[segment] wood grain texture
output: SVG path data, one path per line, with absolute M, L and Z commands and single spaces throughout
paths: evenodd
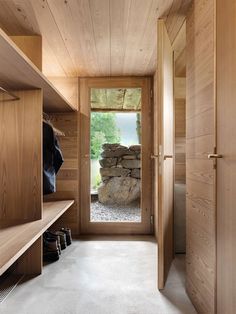
M 10 36 L 11 39 L 23 52 L 32 62 L 41 72 L 42 70 L 42 38 L 43 37 L 34 35 L 35 36 Z
M 185 183 L 186 181 L 186 102 L 184 99 L 180 100 L 175 99 L 175 181 L 178 182 Z
M 0 276 L 19 258 L 32 246 L 51 225 L 66 211 L 71 207 L 74 202 L 72 199 L 67 201 L 52 202 L 44 203 L 43 206 L 42 219 L 9 227 L 0 229 L 0 234 Z M 38 246 L 37 253 L 38 255 L 38 250 L 41 246 Z
M 39 70 L 33 63 L 21 50 L 0 28 L 0 84 L 3 88 L 16 90 L 35 89 L 43 89 L 43 105 L 45 110 L 53 112 L 59 111 L 60 112 L 72 111 L 75 109 L 71 105 Z
M 42 273 L 43 265 L 43 254 L 42 256 L 43 248 L 42 237 L 41 235 L 30 247 L 16 262 L 14 266 L 14 274 L 29 275 L 39 275 Z
M 44 200 L 50 201 L 57 200 L 73 199 L 75 201 L 69 212 L 65 213 L 56 223 L 52 228 L 57 229 L 63 227 L 68 227 L 72 229 L 73 234 L 79 234 L 79 170 L 79 134 L 78 113 L 70 113 L 66 114 L 57 114 L 49 115 L 53 125 L 60 130 L 65 133 L 65 137 L 60 137 L 59 140 L 60 147 L 62 151 L 64 162 L 57 175 L 56 186 L 56 192 L 52 194 L 44 196 Z
M 83 183 L 80 187 L 81 229 L 82 233 L 123 234 L 149 234 L 151 231 L 150 216 L 152 212 L 152 199 L 151 195 L 152 189 L 151 171 L 152 171 L 150 159 L 152 146 L 152 137 L 151 104 L 150 93 L 152 81 L 150 77 L 116 77 L 112 78 L 86 78 L 80 79 L 80 123 L 81 127 L 80 138 L 80 179 Z M 90 88 L 131 88 L 142 88 L 142 179 L 142 195 L 141 199 L 142 215 L 142 223 L 114 223 L 110 222 L 104 223 L 100 223 L 90 222 L 90 140 L 88 134 L 90 134 Z
M 1 175 L 0 184 L 0 224 L 10 223 L 15 220 L 22 221 L 29 221 L 41 218 L 41 195 L 42 191 L 41 187 L 42 181 L 41 165 L 42 161 L 42 150 L 41 146 L 42 136 L 42 91 L 38 90 L 16 92 L 14 93 L 21 99 L 16 101 L 9 101 L 9 96 L 1 93 L 0 98 L 0 143 L 1 147 L 0 162 Z
M 79 93 L 78 78 L 76 77 L 48 77 L 48 79 L 64 97 L 71 105 L 76 110 L 78 110 Z
M 93 0 L 89 1 L 79 0 L 66 1 L 62 0 L 1 0 L 0 25 L 9 35 L 41 35 L 43 39 L 43 73 L 48 76 L 84 76 L 151 75 L 156 71 L 156 63 L 157 45 L 155 40 L 156 34 L 156 22 L 158 18 L 167 18 L 168 31 L 173 42 L 183 22 L 190 0 L 114 0 Z
M 158 86 L 159 125 L 159 144 L 161 148 L 159 151 L 159 194 L 158 217 L 158 288 L 163 289 L 168 275 L 169 269 L 173 259 L 173 214 L 174 182 L 174 72 L 173 51 L 169 37 L 163 20 L 158 20 Z M 171 158 L 164 159 L 165 154 L 171 156 Z
M 154 232 L 157 242 L 158 240 L 158 208 L 159 188 L 158 183 L 159 179 L 159 115 L 158 94 L 158 71 L 156 71 L 154 76 L 153 83 L 153 137 L 153 157 L 154 157 L 152 162 L 153 164 L 153 171 L 154 171 L 152 179 L 153 179 L 153 205 L 154 225 Z
M 215 141 L 215 123 L 214 118 L 215 96 L 214 92 L 215 78 L 215 70 L 214 63 L 215 57 L 214 34 L 214 13 L 215 9 L 214 4 L 214 0 L 195 0 L 187 17 L 187 44 L 186 48 L 187 72 L 187 89 L 186 112 L 187 119 L 186 126 L 186 157 L 187 209 L 187 254 L 186 258 L 187 278 L 187 292 L 196 308 L 199 313 L 215 313 L 215 289 L 216 245 L 215 226 L 216 222 L 215 199 L 215 171 L 213 168 L 213 163 L 207 159 L 207 153 L 214 153 Z
M 217 16 L 216 20 L 217 62 L 217 143 L 217 153 L 222 154 L 224 158 L 217 161 L 217 313 L 224 313 L 231 314 L 235 313 L 236 305 L 236 273 L 235 269 L 236 253 L 235 241 L 236 237 L 236 227 L 235 229 L 236 217 L 235 207 L 236 199 L 235 189 L 236 183 L 236 131 L 235 127 L 236 111 L 235 103 L 236 95 L 235 83 L 236 79 L 236 62 L 235 58 L 236 40 L 235 34 L 236 24 L 236 10 L 235 1 L 230 0 L 224 2 L 216 0 Z

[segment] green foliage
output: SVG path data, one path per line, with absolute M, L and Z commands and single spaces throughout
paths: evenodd
M 115 114 L 114 113 L 100 112 L 92 112 L 91 115 L 91 159 L 99 159 L 102 149 L 102 145 L 105 143 L 111 143 L 109 144 L 121 142 L 120 141 L 120 131 L 116 124 L 115 118 Z
M 99 173 L 96 177 L 95 188 L 97 189 L 100 185 L 102 181 L 101 182 L 101 177 Z
M 104 133 L 99 131 L 95 131 L 93 137 L 91 137 L 91 158 L 94 159 L 98 160 L 101 153 L 102 147 L 102 146 L 106 141 L 106 139 Z

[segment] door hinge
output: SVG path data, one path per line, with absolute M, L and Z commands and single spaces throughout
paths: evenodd
M 150 97 L 153 98 L 153 89 L 151 89 L 150 92 Z
M 151 215 L 150 218 L 150 222 L 152 226 L 154 223 L 154 215 Z

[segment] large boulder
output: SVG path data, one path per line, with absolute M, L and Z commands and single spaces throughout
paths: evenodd
M 109 205 L 114 204 L 124 205 L 129 204 L 136 200 L 140 198 L 141 188 L 140 180 L 136 179 L 137 178 L 125 177 L 113 177 L 108 181 L 104 184 L 101 185 L 98 189 L 98 198 L 101 203 Z

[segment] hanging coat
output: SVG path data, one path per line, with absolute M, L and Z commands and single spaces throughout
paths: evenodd
M 58 141 L 55 135 L 52 127 L 50 124 L 43 122 L 43 195 L 52 193 L 56 191 L 56 175 L 60 168 L 63 162 L 63 158 L 62 153 L 59 146 Z

